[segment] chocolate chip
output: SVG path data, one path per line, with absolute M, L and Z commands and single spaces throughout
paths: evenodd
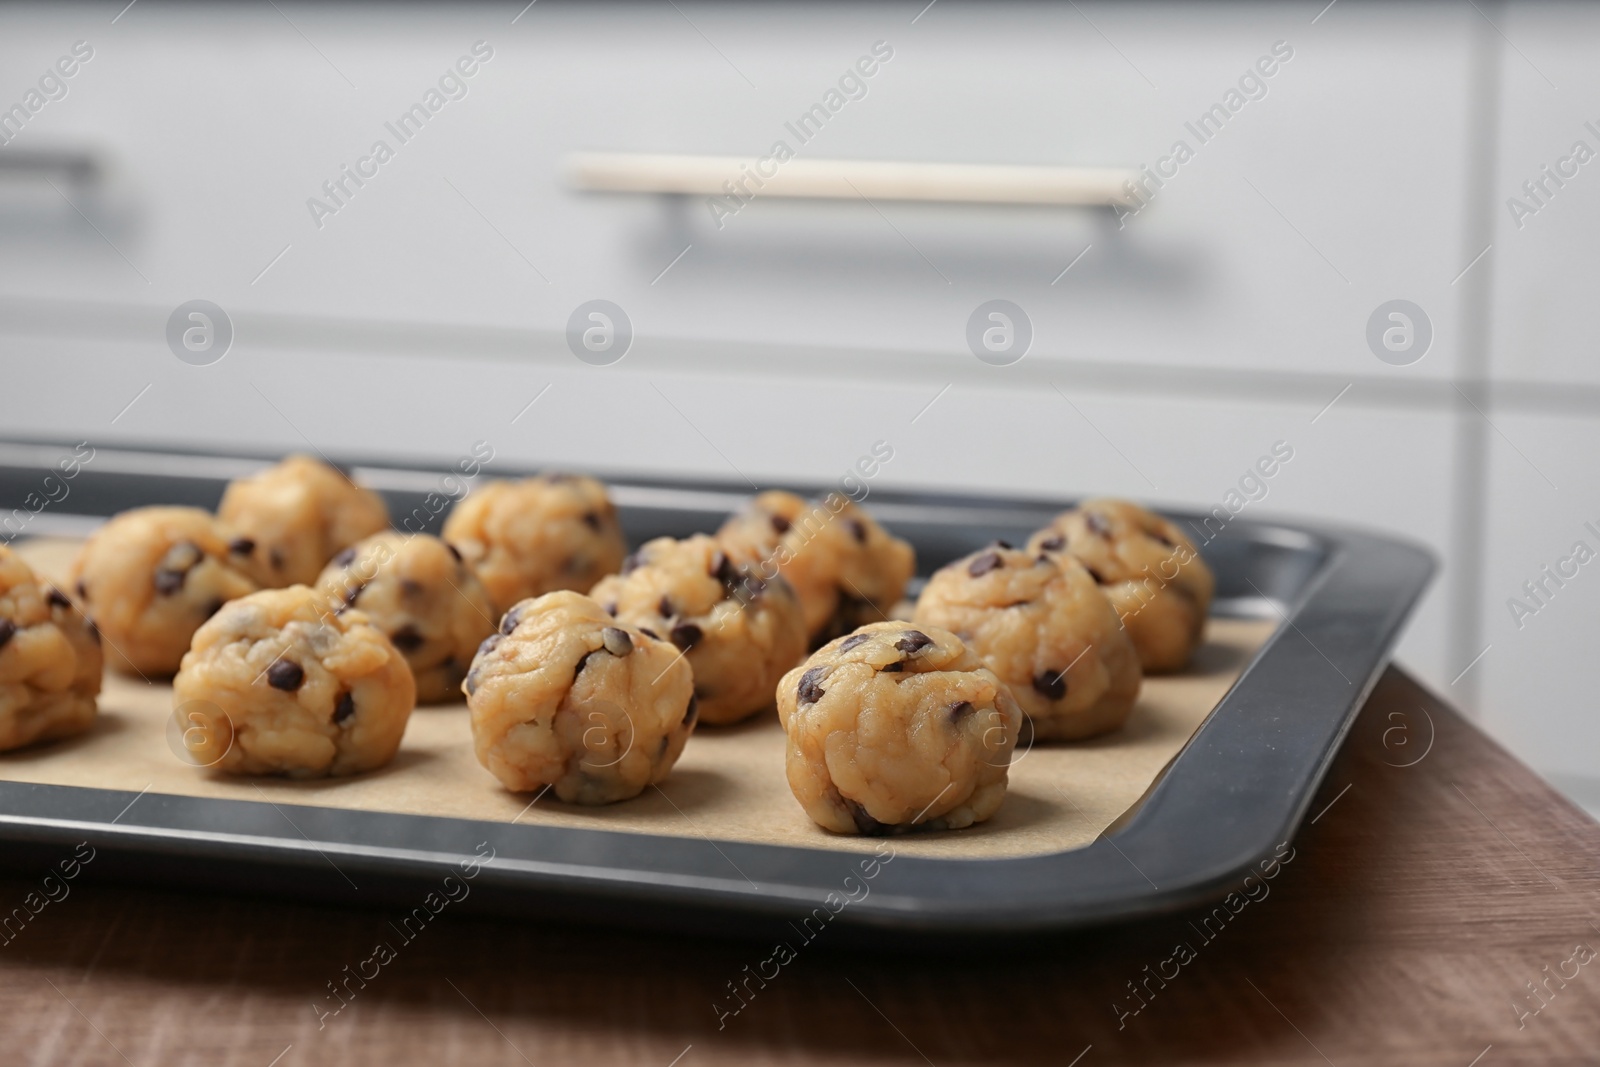
M 582 517 L 582 521 L 595 532 L 599 532 L 601 528 L 601 522 L 599 516 L 593 512 L 587 512 Z
M 502 618 L 499 629 L 499 632 L 503 635 L 508 635 L 513 632 L 520 620 L 520 614 L 515 607 L 506 612 Z
M 657 760 L 661 759 L 665 754 L 669 745 L 670 737 L 663 735 L 659 741 L 658 748 Z
M 710 566 L 710 574 L 726 586 L 730 586 L 736 583 L 739 576 L 731 561 L 723 551 L 718 551 L 713 554 Z
M 619 605 L 616 601 L 611 601 L 604 605 L 604 610 L 612 617 L 616 617 Z
M 883 666 L 878 669 L 880 673 L 900 673 L 904 671 L 904 662 L 895 662 Z
M 621 657 L 630 654 L 633 650 L 634 646 L 631 638 L 627 632 L 619 628 L 613 627 L 607 627 L 601 632 L 605 650 L 615 656 Z
M 18 629 L 15 622 L 9 619 L 0 619 L 0 648 L 3 648 L 12 638 Z
M 857 633 L 846 638 L 839 647 L 838 651 L 842 653 L 847 652 L 857 647 L 870 639 L 871 635 L 864 633 Z
M 1003 562 L 998 553 L 991 551 L 979 556 L 973 560 L 968 569 L 970 576 L 979 577 L 1002 566 Z
M 463 558 L 461 553 L 457 547 L 448 542 L 444 542 L 445 546 L 457 563 L 463 562 Z
M 698 697 L 692 693 L 681 724 L 686 727 L 693 725 L 697 719 L 698 713 Z
M 304 682 L 304 670 L 300 665 L 292 661 L 280 659 L 271 664 L 267 670 L 266 677 L 269 684 L 274 688 L 288 692 L 295 692 Z
M 959 724 L 963 718 L 975 712 L 975 706 L 969 701 L 960 701 L 949 705 L 948 714 L 952 723 Z
M 890 826 L 880 822 L 873 817 L 857 802 L 846 799 L 845 804 L 859 832 L 864 835 L 871 836 L 884 836 L 891 830 Z
M 671 618 L 675 613 L 674 606 L 667 595 L 662 595 L 658 602 L 657 608 L 658 614 L 664 618 Z
M 1048 555 L 1041 553 L 1035 559 L 1035 565 L 1044 565 L 1053 564 L 1054 560 Z
M 1067 689 L 1064 671 L 1045 671 L 1036 675 L 1032 681 L 1032 689 L 1051 700 L 1058 700 L 1065 696 Z
M 915 630 L 906 630 L 895 644 L 896 649 L 909 655 L 914 654 L 925 648 L 932 646 L 935 642 L 923 632 Z
M 1105 539 L 1110 539 L 1112 532 L 1111 526 L 1105 518 L 1096 512 L 1086 512 L 1084 516 L 1085 524 L 1089 531 Z
M 1103 585 L 1107 584 L 1105 577 L 1097 570 L 1093 567 L 1085 565 L 1085 569 L 1093 579 L 1097 585 Z
M 185 579 L 185 572 L 162 569 L 158 569 L 153 576 L 154 587 L 160 595 L 170 595 L 177 592 L 183 587 Z
M 88 600 L 88 593 L 86 584 L 84 580 L 80 578 L 75 585 L 75 589 L 80 599 L 84 600 Z
M 1157 531 L 1152 531 L 1148 534 L 1167 548 L 1173 548 L 1177 547 L 1175 542 L 1170 539 L 1161 532 Z
M 55 607 L 70 607 L 71 603 L 70 599 L 53 586 L 49 588 L 46 598 L 48 604 Z
M 1044 540 L 1039 543 L 1039 547 L 1045 551 L 1059 551 L 1066 545 L 1066 538 L 1062 535 L 1057 534 Z
M 785 533 L 790 529 L 791 525 L 790 520 L 780 515 L 774 514 L 770 516 L 770 523 L 775 532 L 781 534 Z
M 345 606 L 353 606 L 365 588 L 365 583 L 356 583 L 346 589 L 342 598 Z
M 255 539 L 240 536 L 230 541 L 228 547 L 231 554 L 248 556 L 254 551 L 256 544 Z
M 463 683 L 463 687 L 466 693 L 469 697 L 475 694 L 478 687 L 478 674 L 476 670 L 470 670 L 466 676 Z
M 644 634 L 656 640 L 660 640 L 659 634 L 655 631 L 649 628 L 643 627 L 639 627 L 640 631 Z
M 282 570 L 285 564 L 285 559 L 281 550 L 275 547 L 270 550 L 269 555 L 269 560 L 271 567 L 275 570 Z
M 399 584 L 402 595 L 414 597 L 422 594 L 424 590 L 421 583 L 413 579 L 407 578 L 402 578 Z
M 582 655 L 576 663 L 574 670 L 574 683 L 580 673 L 581 674 L 590 658 L 594 656 L 599 650 L 592 650 Z
M 681 622 L 671 627 L 670 638 L 677 647 L 686 651 L 694 647 L 704 636 L 700 627 L 691 622 Z
M 630 574 L 644 563 L 642 553 L 636 552 L 626 556 L 621 566 L 620 572 L 623 576 Z
M 425 638 L 412 623 L 407 623 L 390 635 L 390 639 L 397 649 L 404 653 L 414 652 L 423 645 Z
M 476 655 L 480 657 L 492 653 L 497 646 L 504 640 L 504 634 L 496 633 L 489 636 L 482 641 L 479 646 Z
M 996 539 L 992 544 L 999 548 L 1009 550 L 1013 548 L 1013 545 L 1009 542 L 1002 539 Z
M 354 716 L 356 710 L 352 692 L 346 691 L 341 696 L 336 704 L 333 712 L 332 721 L 336 724 L 341 725 Z
M 860 520 L 850 519 L 848 524 L 855 539 L 858 543 L 865 544 L 867 540 L 868 534 L 866 526 Z
M 815 667 L 809 669 L 802 674 L 797 687 L 797 695 L 801 704 L 815 703 L 823 697 L 826 691 L 817 683 L 829 673 L 827 667 Z

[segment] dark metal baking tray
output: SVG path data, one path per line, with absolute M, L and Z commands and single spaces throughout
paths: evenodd
M 525 917 L 564 917 L 741 935 L 773 934 L 813 914 L 825 914 L 832 939 L 909 945 L 929 937 L 999 937 L 1059 931 L 1171 910 L 1222 895 L 1292 835 L 1435 567 L 1425 548 L 1343 527 L 1235 519 L 1202 548 L 1219 581 L 1214 614 L 1278 618 L 1281 624 L 1137 807 L 1086 848 L 1017 858 L 958 859 L 899 856 L 879 870 L 867 896 L 840 907 L 837 894 L 864 857 L 859 853 L 728 841 L 295 806 L 293 824 L 272 804 L 0 781 L 0 862 L 12 867 L 49 862 L 85 839 L 96 849 L 95 871 L 133 879 L 332 900 L 355 906 L 414 904 L 487 842 L 496 859 L 481 867 L 465 906 Z M 101 449 L 72 483 L 70 496 L 38 516 L 29 530 L 67 529 L 127 507 L 158 502 L 214 507 L 228 478 L 266 464 L 263 459 Z M 1072 501 L 1025 501 L 873 489 L 868 505 L 889 528 L 914 544 L 923 573 L 996 538 L 1019 541 Z M 725 485 L 610 475 L 614 498 L 632 540 L 712 529 L 748 495 Z M 396 516 L 412 514 L 443 473 L 424 464 L 350 463 L 358 479 L 382 491 Z M 63 449 L 44 444 L 0 444 L 0 514 L 19 507 Z M 1181 523 L 1204 518 L 1177 509 L 1168 512 Z

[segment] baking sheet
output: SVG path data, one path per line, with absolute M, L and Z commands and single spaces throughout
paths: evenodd
M 167 747 L 166 730 L 171 711 L 171 687 L 107 672 L 97 724 L 86 736 L 0 755 L 0 778 L 14 781 L 389 812 L 870 852 L 875 841 L 829 834 L 811 823 L 790 794 L 783 772 L 784 737 L 774 712 L 730 728 L 699 727 L 667 782 L 633 800 L 595 809 L 508 792 L 475 761 L 465 704 L 414 710 L 400 752 L 390 766 L 355 778 L 297 781 L 275 778 L 236 778 L 185 765 Z M 897 854 L 955 858 L 1002 858 L 1059 852 L 1088 844 L 1138 801 L 1213 708 L 1277 625 L 1269 620 L 1213 619 L 1193 665 L 1182 675 L 1146 678 L 1139 702 L 1125 729 L 1106 738 L 1069 745 L 1039 745 L 1015 757 L 1007 799 L 993 820 L 965 830 L 897 837 Z M 18 549 L 42 574 L 61 583 L 78 543 L 67 538 L 19 542 Z

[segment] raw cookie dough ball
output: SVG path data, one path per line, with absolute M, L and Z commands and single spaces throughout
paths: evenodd
M 433 535 L 389 531 L 371 536 L 340 552 L 323 570 L 316 589 L 332 603 L 358 607 L 370 623 L 386 633 L 413 671 L 419 703 L 453 702 L 460 699 L 460 684 L 480 642 L 495 630 L 495 612 L 486 592 L 455 549 Z
M 519 601 L 557 590 L 587 591 L 601 578 L 617 571 L 627 550 L 614 507 L 603 484 L 589 477 L 549 474 L 517 481 L 487 481 L 453 508 L 444 525 L 442 537 L 458 547 L 485 586 L 498 611 L 504 612 Z
M 1029 552 L 1067 553 L 1079 559 L 1103 588 L 1131 636 L 1145 671 L 1153 673 L 1182 669 L 1201 640 L 1214 586 L 1214 576 L 1191 542 L 1175 524 L 1135 504 L 1115 499 L 1090 500 L 1054 519 L 1048 527 L 1033 534 L 1028 543 Z
M 88 729 L 96 715 L 96 698 L 101 688 L 102 656 L 98 632 L 61 592 L 39 580 L 29 566 L 7 546 L 0 546 L 0 750 L 8 750 L 34 742 L 72 735 Z
M 800 605 L 791 587 L 780 577 L 766 583 L 733 563 L 712 537 L 697 535 L 681 542 L 665 537 L 651 541 L 624 562 L 622 575 L 605 578 L 589 594 L 611 614 L 626 623 L 663 636 L 688 653 L 701 721 L 711 724 L 732 723 L 772 705 L 774 687 L 782 675 L 806 654 L 806 633 Z
M 958 634 L 1008 686 L 1033 723 L 1036 739 L 1077 740 L 1119 728 L 1132 710 L 1142 679 L 1137 651 L 1106 596 L 1081 563 L 1068 555 L 1032 554 L 998 546 L 982 550 L 936 571 L 919 599 L 914 620 L 920 625 L 942 627 Z
M 465 682 L 477 759 L 509 789 L 520 792 L 552 787 L 562 801 L 594 805 L 629 799 L 666 778 L 694 727 L 696 711 L 691 668 L 673 645 L 610 617 L 594 600 L 573 591 L 558 591 L 514 605 L 502 621 L 500 631 L 484 641 Z
M 232 548 L 261 587 L 273 588 L 314 583 L 324 565 L 335 553 L 365 537 L 389 528 L 389 517 L 382 499 L 370 490 L 356 486 L 344 473 L 310 456 L 294 455 L 258 474 L 230 482 L 218 508 L 218 518 L 230 532 Z
M 229 603 L 198 631 L 173 683 L 174 706 L 199 727 L 192 735 L 203 740 L 191 752 L 196 763 L 237 774 L 286 774 L 294 779 L 353 774 L 386 765 L 397 751 L 414 703 L 415 686 L 408 666 L 386 636 L 355 609 L 335 615 L 325 597 L 305 585 L 265 590 Z
M 1009 762 L 1024 715 L 1009 690 L 956 635 L 940 628 L 889 622 L 868 625 L 823 647 L 779 682 L 776 705 L 787 736 L 787 776 L 793 792 L 812 820 L 837 833 L 883 834 L 911 828 L 956 829 L 986 820 L 998 809 L 1006 790 Z
M 169 676 L 177 670 L 196 630 L 226 602 L 255 591 L 257 587 L 231 552 L 220 528 L 209 512 L 189 507 L 145 507 L 118 514 L 88 539 L 73 564 L 71 577 L 81 602 L 104 636 L 108 662 L 120 671 Z
M 801 602 L 810 639 L 814 645 L 869 622 L 884 620 L 900 599 L 916 565 L 911 545 L 886 533 L 868 513 L 837 492 L 814 505 L 787 491 L 768 491 L 757 496 L 745 511 L 730 518 L 716 535 L 735 562 L 755 568 L 765 578 L 775 569 L 792 584 Z

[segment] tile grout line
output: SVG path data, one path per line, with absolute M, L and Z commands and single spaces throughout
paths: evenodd
M 1446 635 L 1449 662 L 1464 663 L 1484 645 L 1484 571 L 1487 561 L 1486 525 L 1490 509 L 1488 475 L 1490 428 L 1469 403 L 1466 408 L 1456 405 L 1452 458 L 1452 542 L 1455 568 L 1449 592 L 1454 605 Z M 1463 227 L 1464 254 L 1469 256 L 1493 242 L 1496 205 L 1492 187 L 1500 128 L 1503 50 L 1491 32 L 1492 25 L 1478 25 L 1474 40 L 1474 54 L 1471 66 L 1478 110 L 1487 120 L 1474 125 L 1467 149 L 1466 216 Z M 1486 266 L 1457 278 L 1461 285 L 1458 332 L 1462 340 L 1451 383 L 1456 390 L 1487 380 L 1492 366 L 1489 337 L 1493 325 L 1491 303 L 1494 260 Z M 1479 720 L 1482 673 L 1466 677 L 1456 699 L 1467 718 Z M 1485 0 L 1498 10 L 1499 0 Z

